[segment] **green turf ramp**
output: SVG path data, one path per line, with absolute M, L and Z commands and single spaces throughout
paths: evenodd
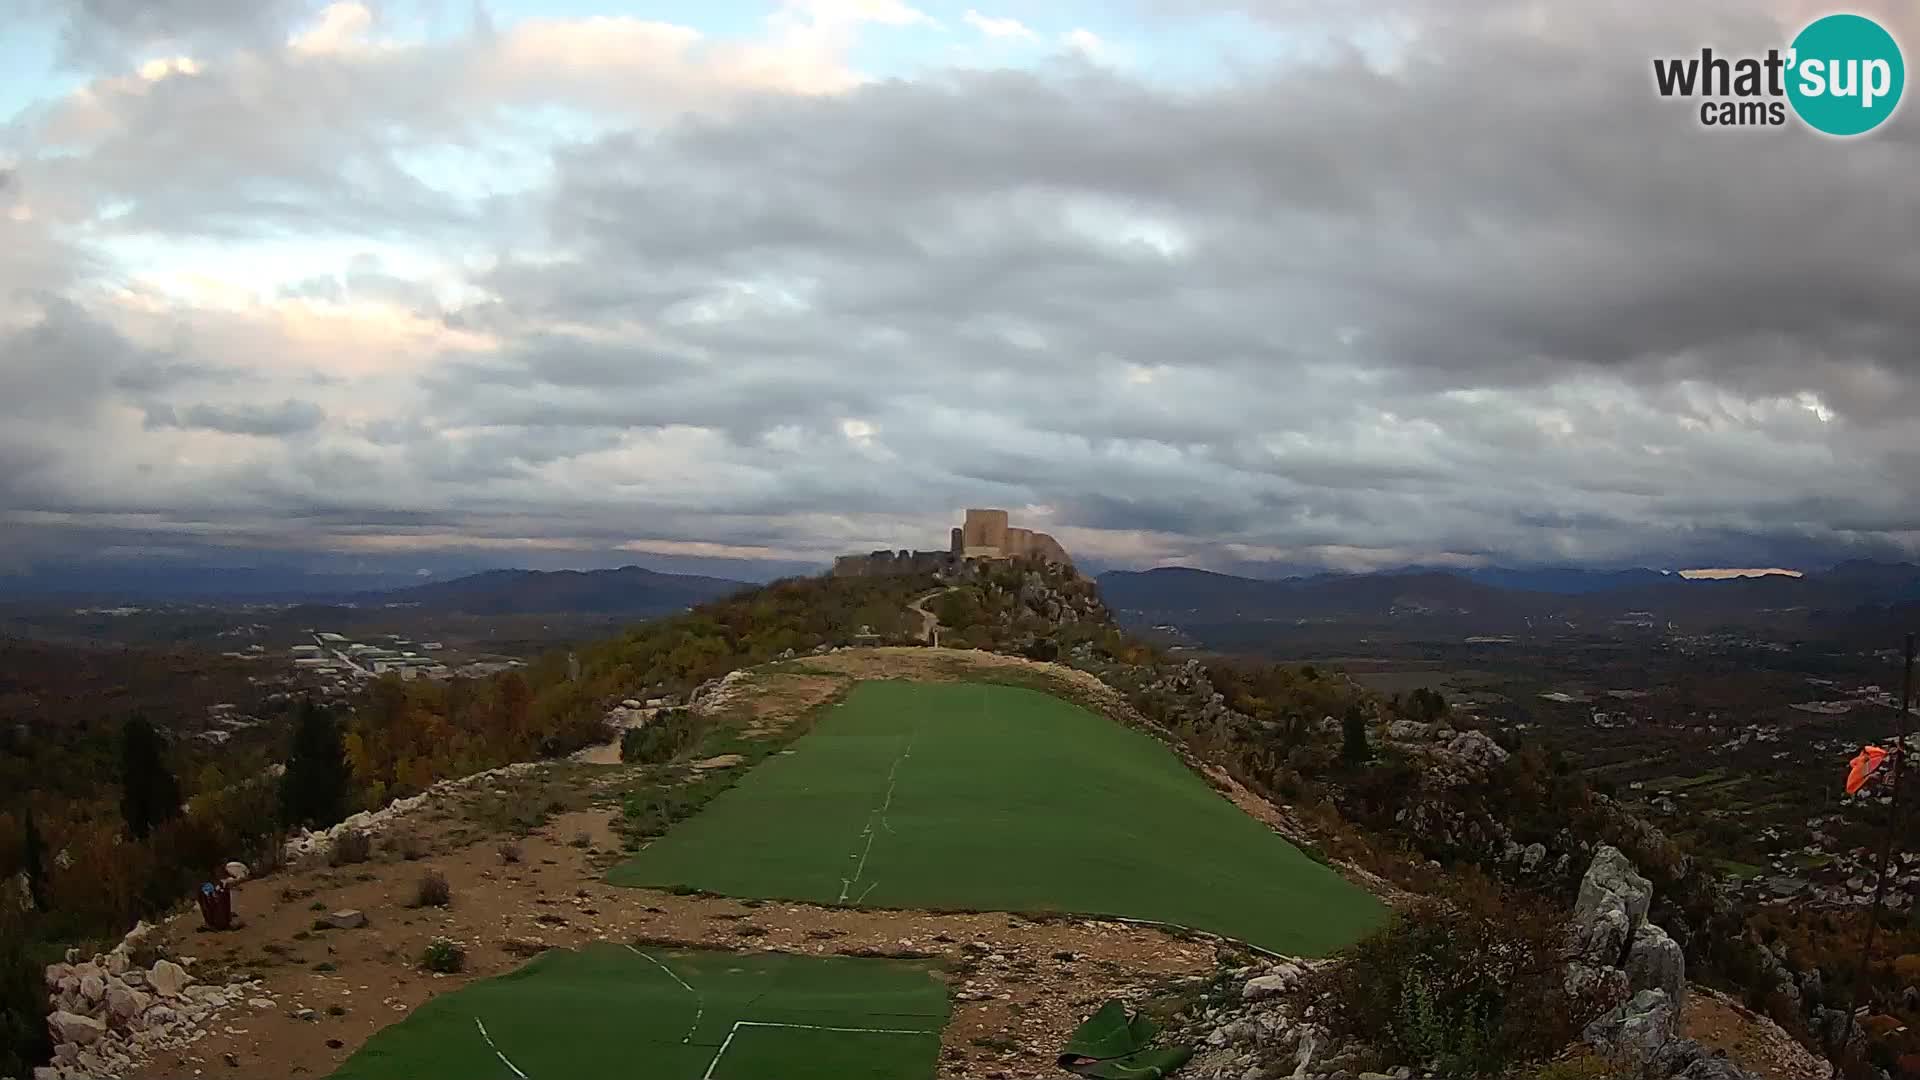
M 1232 804 L 1154 738 L 1057 697 L 1029 689 L 989 684 L 870 681 L 857 684 L 841 704 L 820 710 L 810 733 L 748 772 L 731 788 L 608 873 L 611 885 L 688 887 L 733 897 L 914 910 L 1054 912 L 1142 919 L 1218 933 L 1284 955 L 1325 956 L 1355 942 L 1385 922 L 1385 906 Z

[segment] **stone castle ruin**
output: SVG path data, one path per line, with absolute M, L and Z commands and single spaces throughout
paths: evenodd
M 1074 564 L 1062 546 L 1049 534 L 1010 525 L 1008 511 L 1000 509 L 967 509 L 963 525 L 952 528 L 947 551 L 880 550 L 868 554 L 841 556 L 834 561 L 833 576 L 869 576 L 916 573 L 948 573 L 963 569 L 968 562 L 1022 559 L 1035 559 L 1070 568 Z

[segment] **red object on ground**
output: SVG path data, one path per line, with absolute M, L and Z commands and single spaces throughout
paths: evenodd
M 1850 761 L 1850 771 L 1846 783 L 1847 794 L 1856 794 L 1881 769 L 1889 753 L 1881 747 L 1870 745 L 1865 747 Z

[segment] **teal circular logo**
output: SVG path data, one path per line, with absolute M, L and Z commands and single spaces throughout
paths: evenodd
M 1793 41 L 1787 94 L 1797 114 L 1810 126 L 1828 135 L 1849 136 L 1866 133 L 1882 123 L 1895 111 L 1904 87 L 1904 62 L 1898 43 L 1874 20 L 1854 14 L 1835 14 L 1818 19 L 1803 29 Z

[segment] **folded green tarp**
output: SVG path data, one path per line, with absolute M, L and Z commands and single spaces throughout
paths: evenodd
M 1149 1046 L 1158 1029 L 1151 1019 L 1143 1015 L 1129 1017 L 1121 1001 L 1110 1000 L 1076 1030 L 1058 1060 L 1060 1067 L 1078 1075 L 1103 1080 L 1155 1080 L 1166 1076 L 1190 1059 L 1192 1050 L 1184 1046 L 1153 1048 Z

